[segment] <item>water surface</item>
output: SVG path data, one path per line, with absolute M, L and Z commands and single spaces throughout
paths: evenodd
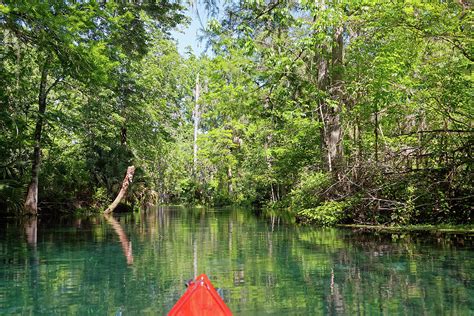
M 379 233 L 347 229 L 326 229 L 285 225 L 275 219 L 271 220 L 260 218 L 245 210 L 231 210 L 209 211 L 178 208 L 157 208 L 147 212 L 85 219 L 53 219 L 41 218 L 36 222 L 23 223 L 3 220 L 0 224 L 0 314 L 81 314 L 164 315 L 185 291 L 184 283 L 196 274 L 206 273 L 217 288 L 221 288 L 226 302 L 236 315 L 313 315 L 324 314 L 345 315 L 400 314 L 423 315 L 474 315 L 474 246 L 473 235 L 420 233 L 416 234 Z

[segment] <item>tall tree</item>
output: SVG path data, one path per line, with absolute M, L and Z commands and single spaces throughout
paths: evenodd
M 49 94 L 60 81 L 67 77 L 75 78 L 92 85 L 105 83 L 108 79 L 108 74 L 116 65 L 117 56 L 124 53 L 143 55 L 146 48 L 147 33 L 142 11 L 148 12 L 164 28 L 175 25 L 181 16 L 179 12 L 181 8 L 178 4 L 164 2 L 139 5 L 130 5 L 92 2 L 88 3 L 70 3 L 66 1 L 4 1 L 0 6 L 0 24 L 3 29 L 7 29 L 21 41 L 33 47 L 38 56 L 36 63 L 41 74 L 38 83 L 37 111 L 34 135 L 34 151 L 32 159 L 32 170 L 25 203 L 25 212 L 32 214 L 37 214 L 38 194 L 38 182 L 40 169 L 43 129 Z

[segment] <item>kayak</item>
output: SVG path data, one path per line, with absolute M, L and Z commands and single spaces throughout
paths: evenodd
M 187 316 L 200 315 L 204 316 L 208 315 L 219 316 L 228 316 L 233 314 L 218 293 L 206 275 L 207 274 L 200 274 L 195 280 L 188 283 L 188 287 L 186 291 L 173 307 L 168 314 L 168 316 Z

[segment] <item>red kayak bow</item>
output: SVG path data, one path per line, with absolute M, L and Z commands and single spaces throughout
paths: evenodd
M 205 274 L 200 274 L 194 281 L 190 282 L 186 291 L 170 311 L 167 316 L 185 316 L 200 315 L 227 316 L 232 315 L 230 310 L 217 292 L 208 278 Z

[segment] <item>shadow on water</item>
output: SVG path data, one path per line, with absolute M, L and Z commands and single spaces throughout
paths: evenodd
M 343 314 L 453 314 L 460 315 L 472 313 L 474 302 L 474 256 L 472 236 L 459 234 L 407 233 L 376 232 L 358 229 L 336 229 L 293 226 L 276 214 L 264 218 L 242 209 L 213 210 L 157 207 L 146 212 L 119 214 L 113 217 L 65 218 L 41 218 L 30 221 L 9 220 L 0 222 L 0 314 L 115 314 L 118 310 L 123 314 L 165 314 L 184 292 L 187 280 L 200 273 L 206 273 L 214 284 L 222 290 L 226 302 L 235 314 L 251 315 L 272 314 Z

